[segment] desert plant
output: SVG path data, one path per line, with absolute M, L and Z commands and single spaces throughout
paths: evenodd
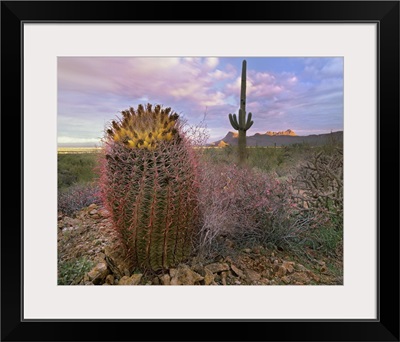
M 204 165 L 201 172 L 200 204 L 201 220 L 201 228 L 199 232 L 200 250 L 207 252 L 215 246 L 219 237 L 225 236 L 242 246 L 248 246 L 260 244 L 289 242 L 299 239 L 304 230 L 308 228 L 308 220 L 296 216 L 298 211 L 287 188 L 286 183 L 283 183 L 269 175 L 247 167 L 239 167 L 235 165 L 217 165 L 210 163 Z
M 113 224 L 127 250 L 126 251 L 138 268 L 155 270 L 168 268 L 182 261 L 190 255 L 192 240 L 198 217 L 197 210 L 197 159 L 189 138 L 184 134 L 178 115 L 169 108 L 162 109 L 158 104 L 154 108 L 149 103 L 146 107 L 139 105 L 136 110 L 132 107 L 128 110 L 122 111 L 122 118 L 112 122 L 105 134 L 100 175 L 100 183 L 102 190 L 103 201 L 110 212 Z
M 238 140 L 239 164 L 242 165 L 246 162 L 246 132 L 253 124 L 252 118 L 252 114 L 250 111 L 246 121 L 246 60 L 243 60 L 242 64 L 241 87 L 240 102 L 240 106 L 239 113 L 237 118 L 236 114 L 229 114 L 229 119 L 231 124 L 234 129 L 238 130 L 239 133 Z
M 303 209 L 303 211 L 310 211 L 317 213 L 324 214 L 326 218 L 336 223 L 339 228 L 342 224 L 343 218 L 343 148 L 337 148 L 330 154 L 324 153 L 324 150 L 314 154 L 312 158 L 307 162 L 300 165 L 297 171 L 297 176 L 293 178 L 292 182 L 294 197 L 298 203 Z
M 73 216 L 76 212 L 94 203 L 96 204 L 100 204 L 101 200 L 99 192 L 99 187 L 94 183 L 79 183 L 73 185 L 66 189 L 59 190 L 58 195 L 58 211 L 64 214 L 69 216 Z
M 85 273 L 87 273 L 95 265 L 92 261 L 84 257 L 80 257 L 82 258 L 68 260 L 63 262 L 59 261 L 58 266 L 58 285 L 68 285 L 77 284 L 81 280 Z

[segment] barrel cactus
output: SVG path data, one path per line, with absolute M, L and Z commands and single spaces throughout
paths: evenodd
M 184 134 L 178 115 L 169 108 L 163 108 L 159 105 L 153 106 L 149 103 L 147 106 L 139 105 L 136 110 L 131 108 L 122 112 L 122 118 L 112 122 L 106 131 L 104 140 L 100 182 L 105 205 L 110 212 L 113 224 L 129 256 L 131 256 L 135 265 L 142 270 L 150 269 L 154 270 L 165 269 L 185 260 L 189 255 L 198 220 L 198 211 L 197 196 L 198 188 L 197 159 L 188 137 Z

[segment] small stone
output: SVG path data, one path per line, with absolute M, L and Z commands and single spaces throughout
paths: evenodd
M 270 280 L 266 278 L 264 278 L 261 280 L 262 284 L 267 285 L 271 284 L 270 283 Z
M 294 262 L 284 262 L 283 265 L 283 267 L 285 267 L 288 273 L 293 273 L 294 271 Z
M 96 261 L 101 262 L 105 262 L 105 254 L 101 252 L 97 253 L 97 254 L 95 258 Z
M 204 283 L 205 285 L 209 285 L 213 283 L 214 281 L 214 273 L 208 269 L 206 268 L 204 268 L 205 273 L 204 278 Z
M 153 285 L 160 285 L 160 279 L 158 277 L 154 277 L 151 283 Z
M 213 263 L 208 265 L 204 267 L 208 269 L 213 273 L 218 273 L 224 271 L 228 271 L 229 269 L 229 265 L 226 263 Z
M 263 278 L 270 278 L 271 276 L 271 271 L 269 270 L 264 270 L 261 275 L 262 275 Z
M 85 281 L 84 285 L 90 285 L 88 286 L 94 285 L 94 283 L 90 281 L 86 282 Z
M 320 272 L 323 273 L 327 273 L 327 268 L 324 264 L 320 269 Z
M 105 283 L 111 285 L 115 284 L 114 283 L 114 276 L 110 274 L 106 277 L 106 279 Z
M 271 252 L 271 257 L 275 257 L 275 253 L 273 252 Z
M 287 276 L 282 277 L 281 279 L 285 284 L 289 284 L 290 282 L 290 278 Z
M 276 274 L 278 277 L 282 277 L 286 275 L 287 271 L 285 267 L 283 266 L 279 266 L 278 271 L 277 270 Z
M 222 272 L 221 273 L 221 279 L 222 285 L 227 285 L 227 278 L 228 272 L 224 271 Z
M 109 215 L 109 214 L 108 210 L 104 209 L 103 209 L 99 211 L 99 215 L 103 217 L 104 218 L 108 217 Z
M 311 283 L 310 282 L 310 280 L 306 273 L 301 272 L 301 273 L 296 272 L 291 275 L 293 276 L 291 276 L 294 281 L 297 282 L 301 283 L 302 285 Z
M 169 271 L 170 276 L 171 278 L 176 276 L 177 270 L 173 268 L 172 267 Z
M 96 209 L 97 209 L 98 205 L 97 207 L 97 204 L 93 203 L 89 205 L 88 208 L 89 211 Z
M 301 264 L 295 264 L 294 266 L 295 270 L 300 271 L 302 272 L 307 271 L 306 267 L 305 267 Z
M 324 266 L 327 264 L 325 262 L 321 260 L 317 260 L 318 265 L 320 266 Z
M 242 250 L 244 251 L 243 252 L 248 254 L 251 253 L 251 249 L 250 248 L 246 248 Z
M 94 215 L 98 213 L 99 212 L 95 209 L 91 210 L 89 213 L 90 215 Z
M 245 269 L 244 272 L 246 276 L 251 282 L 255 282 L 260 280 L 261 279 L 261 275 L 253 270 L 249 269 Z
M 142 274 L 133 274 L 131 277 L 125 276 L 120 279 L 119 284 L 120 285 L 138 285 L 140 282 L 142 278 Z
M 316 282 L 319 282 L 320 281 L 320 277 L 313 273 L 314 272 L 309 271 L 308 270 L 307 275 L 311 278 Z
M 163 274 L 163 275 L 159 277 L 162 285 L 171 285 L 170 282 L 171 278 L 170 278 L 169 274 Z
M 106 277 L 109 273 L 107 265 L 105 262 L 100 262 L 102 263 L 99 263 L 87 274 L 89 278 L 90 281 L 97 285 L 104 282 L 104 281 Z
M 176 270 L 174 277 L 172 277 L 171 281 L 171 285 L 198 285 L 200 281 L 204 279 L 202 276 L 195 272 L 188 266 L 184 264 L 180 264 Z
M 243 278 L 244 278 L 244 273 L 238 268 L 233 264 L 231 264 L 231 268 L 235 275 L 236 274 L 238 277 Z
M 241 284 L 240 280 L 235 280 L 235 284 L 237 285 L 241 285 Z

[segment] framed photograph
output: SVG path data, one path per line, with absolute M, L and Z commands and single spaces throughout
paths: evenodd
M 130 1 L 35 2 L 5 1 L 1 3 L 2 41 L 2 147 L 1 338 L 5 341 L 241 340 L 312 341 L 399 341 L 399 222 L 398 218 L 399 94 L 399 1 L 364 1 L 152 2 Z M 183 323 L 191 327 L 182 331 L 170 329 Z M 384 188 L 389 189 L 389 196 L 380 196 Z M 215 321 L 221 329 L 210 329 Z

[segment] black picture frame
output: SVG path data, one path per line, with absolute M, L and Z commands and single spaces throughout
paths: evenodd
M 155 341 L 325 341 L 399 341 L 399 204 L 398 200 L 399 178 L 399 1 L 256 1 L 252 2 L 228 1 L 178 1 L 174 2 L 108 1 L 1 1 L 1 8 L 1 162 L 1 214 L 1 341 L 119 341 L 132 340 Z M 219 22 L 223 23 L 232 22 L 346 22 L 351 23 L 376 22 L 378 26 L 378 141 L 377 152 L 378 220 L 377 225 L 379 258 L 378 263 L 378 320 L 372 320 L 250 320 L 148 320 L 124 321 L 74 320 L 68 321 L 46 320 L 24 321 L 22 315 L 22 274 L 23 174 L 23 121 L 22 84 L 23 80 L 22 57 L 22 23 L 27 22 L 58 22 L 62 21 L 79 22 Z

